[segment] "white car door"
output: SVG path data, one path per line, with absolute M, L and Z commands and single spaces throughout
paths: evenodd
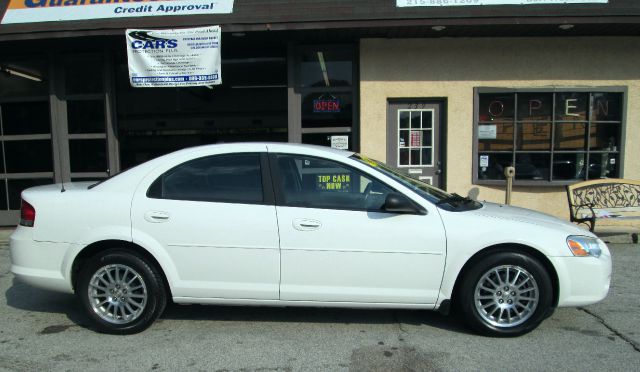
M 172 284 L 173 296 L 180 297 L 237 299 L 278 299 L 280 268 L 279 242 L 272 187 L 263 188 L 262 180 L 264 167 L 267 163 L 266 155 L 255 152 L 206 156 L 183 162 L 179 165 L 155 172 L 139 188 L 132 203 L 132 226 L 134 240 L 157 243 L 166 251 L 175 268 L 176 280 Z
M 280 295 L 281 300 L 336 302 L 428 304 L 436 303 L 444 269 L 446 244 L 444 228 L 437 212 L 422 214 L 398 214 L 382 212 L 381 208 L 387 195 L 394 190 L 367 174 L 336 161 L 291 154 L 270 154 L 278 201 L 277 212 L 282 257 Z

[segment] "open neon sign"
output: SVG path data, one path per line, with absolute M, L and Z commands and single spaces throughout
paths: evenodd
M 341 112 L 341 103 L 339 99 L 314 99 L 313 102 L 313 113 L 337 113 Z

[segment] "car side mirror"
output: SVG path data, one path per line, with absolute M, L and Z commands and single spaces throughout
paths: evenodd
M 383 208 L 387 212 L 403 214 L 415 214 L 426 215 L 427 211 L 413 202 L 405 196 L 401 194 L 397 193 L 389 193 L 386 198 Z

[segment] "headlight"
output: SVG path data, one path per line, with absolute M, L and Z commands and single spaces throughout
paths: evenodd
M 598 239 L 584 236 L 569 236 L 567 239 L 567 244 L 574 256 L 583 257 L 589 256 L 598 257 L 600 256 L 602 251 L 598 241 Z

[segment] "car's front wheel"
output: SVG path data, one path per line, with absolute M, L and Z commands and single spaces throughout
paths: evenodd
M 544 266 L 536 259 L 526 254 L 515 252 L 501 252 L 490 255 L 479 260 L 465 273 L 459 293 L 461 310 L 466 320 L 474 329 L 483 334 L 491 336 L 516 336 L 524 334 L 534 329 L 548 316 L 553 300 L 553 287 L 548 273 Z
M 91 258 L 80 272 L 77 290 L 77 294 L 89 317 L 100 332 L 119 334 L 130 334 L 139 332 L 147 328 L 160 316 L 166 305 L 166 294 L 161 275 L 155 267 L 139 255 L 122 250 L 109 250 Z

